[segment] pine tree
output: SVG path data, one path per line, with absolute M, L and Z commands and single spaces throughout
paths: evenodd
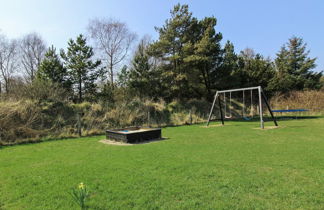
M 92 62 L 93 52 L 93 48 L 87 45 L 86 40 L 81 33 L 74 42 L 73 38 L 69 40 L 68 45 L 67 52 L 64 52 L 64 50 L 61 50 L 61 56 L 64 61 L 64 64 L 68 70 L 68 73 L 71 79 L 73 85 L 77 91 L 78 99 L 79 104 L 83 101 L 84 95 L 87 95 L 90 99 L 95 92 L 95 86 L 96 88 L 95 82 L 102 73 L 102 69 L 98 68 L 102 61 L 97 60 Z
M 173 98 L 183 99 L 195 97 L 205 97 L 211 94 L 213 86 L 213 81 L 212 72 L 215 71 L 219 64 L 219 60 L 221 52 L 220 42 L 222 38 L 221 34 L 215 32 L 216 18 L 212 17 L 207 17 L 200 21 L 189 12 L 188 5 L 183 5 L 177 4 L 171 12 L 171 18 L 166 21 L 164 26 L 157 28 L 159 35 L 159 39 L 151 45 L 150 55 L 161 59 L 162 63 L 161 68 L 161 75 L 163 82 L 165 92 L 164 96 L 168 99 L 175 99 Z
M 269 59 L 264 58 L 261 54 L 257 53 L 257 54 L 251 49 L 248 48 L 246 49 L 240 53 L 239 58 L 239 72 L 241 81 L 240 82 L 240 86 L 243 87 L 258 86 L 262 86 L 264 90 L 269 90 L 270 81 L 273 79 L 274 75 L 274 71 L 273 62 L 268 58 Z
M 219 71 L 220 64 L 222 60 L 222 55 L 223 51 L 220 44 L 222 37 L 221 33 L 216 33 L 215 27 L 217 22 L 216 18 L 212 17 L 206 17 L 199 21 L 195 27 L 197 31 L 196 34 L 191 41 L 186 45 L 185 49 L 186 57 L 184 60 L 186 65 L 186 69 L 190 69 L 187 73 L 188 75 L 190 86 L 194 91 L 196 93 L 196 97 L 202 96 L 206 98 L 211 98 L 213 94 L 213 89 L 218 88 L 215 86 L 218 79 L 215 72 Z M 191 43 L 193 43 L 193 52 L 191 52 Z
M 160 28 L 155 28 L 159 33 L 159 40 L 152 44 L 151 49 L 152 55 L 159 58 L 163 60 L 162 72 L 161 76 L 163 80 L 163 83 L 165 86 L 164 90 L 170 90 L 165 92 L 165 97 L 170 99 L 175 98 L 180 98 L 184 96 L 189 88 L 187 86 L 187 76 L 185 73 L 186 69 L 183 67 L 184 53 L 184 46 L 188 41 L 189 43 L 190 35 L 188 32 L 192 30 L 192 26 L 196 20 L 192 18 L 192 13 L 188 9 L 188 5 L 183 5 L 177 4 L 171 12 L 171 18 L 166 21 L 165 25 Z
M 215 83 L 216 89 L 227 89 L 236 88 L 240 86 L 240 78 L 238 62 L 239 59 L 237 54 L 235 53 L 234 48 L 234 44 L 229 41 L 227 41 L 223 49 L 221 66 L 220 67 L 215 73 Z
M 56 53 L 56 50 L 53 45 L 52 45 L 45 54 L 44 58 L 41 63 L 37 72 L 37 77 L 40 79 L 48 81 L 55 83 L 57 83 L 62 87 L 66 89 L 70 89 L 71 87 L 71 82 L 68 75 L 67 70 L 63 65 L 59 57 Z
M 292 37 L 287 44 L 283 46 L 277 54 L 277 58 L 275 60 L 276 68 L 277 72 L 276 77 L 273 81 L 273 87 L 281 91 L 297 90 L 310 89 L 318 89 L 321 87 L 320 82 L 321 72 L 317 73 L 312 71 L 316 66 L 315 62 L 317 58 L 310 58 L 309 53 L 310 51 L 306 49 L 307 45 L 301 38 L 296 37 Z
M 151 57 L 147 54 L 149 43 L 147 40 L 143 39 L 138 46 L 134 56 L 132 60 L 132 64 L 128 72 L 128 85 L 131 90 L 137 95 L 141 97 L 147 96 L 152 98 L 157 96 L 157 92 L 159 92 L 158 87 L 159 87 L 158 82 L 159 84 L 158 77 L 160 76 L 156 69 Z

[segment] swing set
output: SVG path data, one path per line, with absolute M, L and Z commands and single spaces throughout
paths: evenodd
M 258 97 L 257 99 L 259 104 L 257 110 L 259 111 L 260 121 L 260 126 L 263 130 L 264 126 L 263 115 L 262 103 L 262 99 L 263 99 L 275 125 L 276 126 L 278 126 L 277 122 L 275 118 L 265 95 L 260 85 L 256 87 L 250 87 L 246 88 L 234 89 L 218 91 L 216 92 L 213 103 L 211 108 L 206 126 L 208 126 L 212 116 L 213 110 L 214 110 L 217 99 L 218 99 L 218 103 L 222 125 L 224 125 L 224 118 L 229 119 L 233 118 L 232 111 L 232 93 L 234 92 L 238 92 L 242 91 L 242 118 L 245 120 L 250 120 L 254 117 L 253 98 L 253 90 L 258 90 Z M 246 113 L 246 100 L 245 91 L 250 91 L 250 118 Z M 223 113 L 221 99 L 221 95 L 223 95 L 224 112 L 224 116 Z M 229 101 L 226 99 L 226 95 L 228 95 L 229 93 Z M 229 106 L 226 104 L 229 102 Z
M 243 94 L 242 107 L 242 115 L 243 119 L 248 120 L 252 120 L 250 119 L 254 117 L 253 108 L 253 93 L 251 88 L 250 93 L 251 99 L 250 114 L 251 118 L 248 117 L 245 112 L 246 108 L 245 103 L 245 93 L 244 89 L 242 92 Z M 231 119 L 232 117 L 232 92 L 229 92 L 229 110 L 227 111 L 228 104 L 227 106 L 226 92 L 222 93 L 224 94 L 223 98 L 224 102 L 223 101 L 224 107 L 224 117 L 227 119 Z M 229 115 L 227 115 L 227 112 L 229 112 Z

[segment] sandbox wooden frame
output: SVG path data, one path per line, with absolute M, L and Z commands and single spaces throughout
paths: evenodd
M 129 127 L 127 128 L 119 129 L 107 130 L 106 133 L 106 138 L 121 142 L 128 143 L 135 143 L 152 140 L 161 139 L 162 135 L 161 128 L 149 128 L 133 127 Z M 128 130 L 130 132 L 123 132 L 124 130 Z

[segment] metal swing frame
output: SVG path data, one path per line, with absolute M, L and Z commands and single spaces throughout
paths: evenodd
M 243 96 L 245 90 L 254 90 L 258 90 L 259 110 L 260 122 L 260 126 L 263 130 L 264 129 L 263 112 L 262 103 L 262 99 L 266 105 L 266 106 L 270 113 L 275 126 L 279 126 L 278 125 L 277 121 L 273 114 L 272 110 L 262 89 L 261 86 L 256 86 L 258 87 L 253 87 L 234 89 L 217 91 L 215 95 L 211 109 L 209 115 L 206 126 L 208 126 L 210 122 L 211 117 L 217 100 L 218 98 L 218 104 L 220 112 L 220 116 L 222 125 L 224 125 L 224 119 L 221 102 L 220 95 L 222 93 L 224 93 L 224 95 L 229 92 L 231 97 L 231 93 L 234 92 L 243 91 Z M 226 100 L 224 96 L 225 104 L 225 110 L 226 108 Z M 244 106 L 242 114 L 244 115 Z M 251 103 L 252 101 L 252 96 L 251 98 Z M 226 111 L 225 114 L 226 116 Z

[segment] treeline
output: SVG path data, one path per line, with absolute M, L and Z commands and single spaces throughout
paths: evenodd
M 136 96 L 156 99 L 161 98 L 170 101 L 175 99 L 184 100 L 195 98 L 202 99 L 210 99 L 216 90 L 260 85 L 269 92 L 286 92 L 294 90 L 305 90 L 320 89 L 323 85 L 322 72 L 314 72 L 316 58 L 310 58 L 308 49 L 302 38 L 292 37 L 278 52 L 274 60 L 265 57 L 251 49 L 245 49 L 238 54 L 235 53 L 234 46 L 229 40 L 223 47 L 221 43 L 223 39 L 222 34 L 216 30 L 217 21 L 215 17 L 206 17 L 200 20 L 193 16 L 186 5 L 177 4 L 171 12 L 171 17 L 167 19 L 164 25 L 156 28 L 160 38 L 152 42 L 147 36 L 139 42 L 130 64 L 123 66 L 118 72 L 117 69 L 129 53 L 130 49 L 136 38 L 135 34 L 129 30 L 125 24 L 111 19 L 94 19 L 89 22 L 88 30 L 91 40 L 95 44 L 94 48 L 90 46 L 85 36 L 81 35 L 74 40 L 69 40 L 67 51 L 56 52 L 54 45 L 47 49 L 45 43 L 39 35 L 34 33 L 27 35 L 20 40 L 9 40 L 1 35 L 0 46 L 1 93 L 8 94 L 20 85 L 29 84 L 38 79 L 58 84 L 69 93 L 70 98 L 78 102 L 85 100 L 96 100 L 107 97 L 112 100 L 117 89 L 122 89 Z
M 162 97 L 168 100 L 178 99 L 201 98 L 210 99 L 216 90 L 261 85 L 268 93 L 279 92 L 286 92 L 296 90 L 318 90 L 324 85 L 320 81 L 322 72 L 314 72 L 316 58 L 309 58 L 309 52 L 302 38 L 293 37 L 279 50 L 275 59 L 266 58 L 250 49 L 245 49 L 236 55 L 234 45 L 228 40 L 224 46 L 221 46 L 222 34 L 216 30 L 217 19 L 213 17 L 207 17 L 201 20 L 194 18 L 186 5 L 177 5 L 171 12 L 171 18 L 166 21 L 164 26 L 157 28 L 159 39 L 150 43 L 144 40 L 139 44 L 131 65 L 128 69 L 123 70 L 121 76 L 121 82 L 135 94 L 153 97 Z
M 261 85 L 270 97 L 274 93 L 287 93 L 300 90 L 320 90 L 324 84 L 322 73 L 313 71 L 316 66 L 316 58 L 309 57 L 309 51 L 303 39 L 293 36 L 281 47 L 273 60 L 247 48 L 237 54 L 232 43 L 228 41 L 222 46 L 223 36 L 216 28 L 217 22 L 216 17 L 207 17 L 200 19 L 193 16 L 187 5 L 178 4 L 172 10 L 164 25 L 155 29 L 159 35 L 158 40 L 152 40 L 146 36 L 139 41 L 133 51 L 137 37 L 135 33 L 129 30 L 126 24 L 112 19 L 94 19 L 89 21 L 86 35 L 81 35 L 68 41 L 67 49 L 58 50 L 53 46 L 47 47 L 40 35 L 31 33 L 18 40 L 8 39 L 5 35 L 0 35 L 0 107 L 0 139 L 30 138 L 52 134 L 57 136 L 61 133 L 79 133 L 83 130 L 96 129 L 101 132 L 105 127 L 148 124 L 152 120 L 157 124 L 176 124 L 188 122 L 188 113 L 197 120 L 202 118 L 216 90 Z M 129 55 L 131 55 L 131 61 L 127 63 Z M 194 107 L 195 112 L 187 106 Z M 19 129 L 13 126 L 20 125 Z
M 28 34 L 19 41 L 15 40 L 9 40 L 2 35 L 0 41 L 0 56 L 1 84 L 0 92 L 5 95 L 19 91 L 23 85 L 29 85 L 37 80 L 56 84 L 69 93 L 70 99 L 76 102 L 106 100 L 113 100 L 115 93 L 122 89 L 123 94 L 127 93 L 132 96 L 146 97 L 156 99 L 162 98 L 168 101 L 177 100 L 186 100 L 194 98 L 210 100 L 215 90 L 260 85 L 268 92 L 286 92 L 296 90 L 313 90 L 320 89 L 323 85 L 322 72 L 314 72 L 316 58 L 310 58 L 308 49 L 302 38 L 292 37 L 282 46 L 274 60 L 267 58 L 251 49 L 245 49 L 238 54 L 235 53 L 234 46 L 229 40 L 223 47 L 221 43 L 223 38 L 221 33 L 216 30 L 217 21 L 215 17 L 206 17 L 200 20 L 193 16 L 186 5 L 177 4 L 171 12 L 171 17 L 167 19 L 164 25 L 156 28 L 160 38 L 152 42 L 147 36 L 141 39 L 129 64 L 120 68 L 137 36 L 129 30 L 125 24 L 111 19 L 94 19 L 89 22 L 88 33 L 94 46 L 90 46 L 89 42 L 83 35 L 79 35 L 75 40 L 69 40 L 67 50 L 62 49 L 58 53 L 53 45 L 47 49 L 44 40 L 37 34 Z

